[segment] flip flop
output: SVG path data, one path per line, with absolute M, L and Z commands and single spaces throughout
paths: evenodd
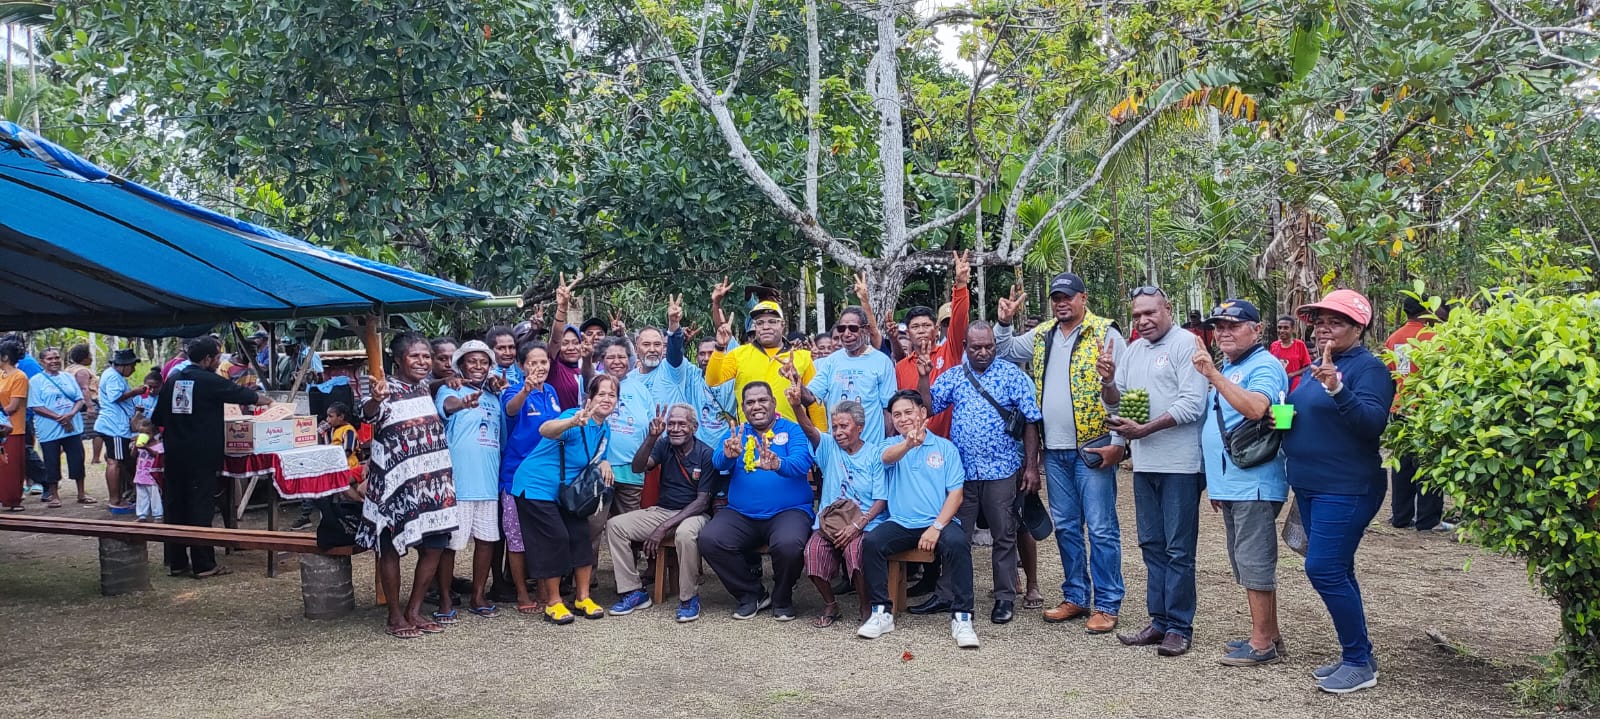
M 5 511 L 10 512 L 21 512 L 25 511 L 25 507 L 21 505 L 6 507 Z
M 479 607 L 472 607 L 468 608 L 469 612 L 475 615 L 486 618 L 490 618 L 499 617 L 500 611 L 497 606 L 491 604 Z
M 407 626 L 405 627 L 387 627 L 385 633 L 390 636 L 399 639 L 414 639 L 422 636 L 422 631 L 415 627 Z
M 811 625 L 816 628 L 821 629 L 830 627 L 836 622 L 842 618 L 843 614 L 839 610 L 837 603 L 825 605 L 824 612 L 811 621 Z M 830 612 L 827 607 L 833 607 Z
M 53 497 L 46 501 L 47 508 L 61 508 L 62 504 L 59 498 Z
M 520 603 L 517 607 L 517 611 L 522 614 L 527 615 L 539 615 L 543 614 L 543 606 L 538 603 L 524 605 Z
M 78 504 L 87 505 L 97 504 L 98 502 L 94 497 L 85 496 L 78 498 L 77 502 Z
M 449 612 L 433 612 L 432 617 L 434 621 L 443 626 L 450 626 L 458 623 L 457 613 L 456 609 Z
M 202 579 L 227 575 L 232 573 L 232 570 L 222 565 L 217 565 L 212 569 L 205 572 L 194 573 L 195 579 Z
M 414 628 L 424 633 L 431 634 L 445 633 L 445 628 L 438 623 L 430 621 L 415 627 Z

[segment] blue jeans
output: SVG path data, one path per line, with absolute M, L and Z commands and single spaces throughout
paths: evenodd
M 1354 570 L 1354 557 L 1366 528 L 1375 517 L 1384 498 L 1382 490 L 1363 495 L 1329 494 L 1296 488 L 1295 497 L 1308 537 L 1305 571 L 1309 581 L 1319 594 L 1329 612 L 1342 648 L 1342 661 L 1344 665 L 1365 667 L 1370 663 L 1372 648 L 1368 635 L 1363 603 Z
M 1147 607 L 1152 626 L 1161 633 L 1174 632 L 1192 639 L 1192 624 L 1196 611 L 1196 555 L 1202 474 L 1142 472 L 1135 471 L 1133 481 L 1138 539 L 1147 574 Z
M 1120 530 L 1116 508 L 1116 468 L 1089 469 L 1081 460 L 1076 450 L 1046 449 L 1045 454 L 1045 472 L 1049 507 L 1064 573 L 1062 591 L 1065 601 L 1114 615 L 1118 614 L 1124 593 L 1121 560 Z M 1088 548 L 1086 557 L 1084 534 L 1086 526 L 1088 533 Z

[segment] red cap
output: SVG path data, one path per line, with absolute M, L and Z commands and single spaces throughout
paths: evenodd
M 1370 302 L 1358 292 L 1348 289 L 1339 289 L 1328 294 L 1320 302 L 1304 305 L 1297 309 L 1296 314 L 1302 321 L 1311 322 L 1313 313 L 1322 310 L 1331 311 L 1347 317 L 1363 327 L 1369 326 L 1372 316 L 1372 307 Z

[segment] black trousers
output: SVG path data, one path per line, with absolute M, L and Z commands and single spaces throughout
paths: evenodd
M 62 481 L 62 460 L 64 454 L 68 468 L 66 478 L 76 481 L 83 480 L 85 476 L 83 436 L 80 434 L 40 443 L 46 468 L 45 485 L 49 494 L 54 495 L 57 485 Z
M 889 604 L 888 575 L 888 558 L 892 555 L 915 548 L 927 528 L 907 529 L 892 521 L 886 521 L 868 533 L 863 542 L 862 569 L 866 582 L 869 602 L 875 606 Z M 941 532 L 935 547 L 935 554 L 942 566 L 941 586 L 949 588 L 953 612 L 972 612 L 974 603 L 973 586 L 972 553 L 968 536 L 959 523 L 951 522 Z
M 698 544 L 702 557 L 713 570 L 736 601 L 743 603 L 757 600 L 761 591 L 760 558 L 756 550 L 763 544 L 768 545 L 774 572 L 773 607 L 792 608 L 794 586 L 804 571 L 804 548 L 812 533 L 812 518 L 804 511 L 797 509 L 786 510 L 769 519 L 759 520 L 746 517 L 733 510 L 725 508 L 715 515 L 700 532 Z
M 1442 518 L 1444 503 L 1442 492 L 1424 492 L 1415 480 L 1419 467 L 1417 457 L 1405 454 L 1401 459 L 1399 468 L 1391 473 L 1391 485 L 1392 527 L 1403 528 L 1414 525 L 1417 530 L 1429 530 L 1438 525 Z
M 211 527 L 216 511 L 216 499 L 220 462 L 186 457 L 183 452 L 171 452 L 166 455 L 164 487 L 165 519 L 167 524 Z M 164 551 L 165 563 L 173 570 L 191 570 L 197 573 L 208 572 L 216 566 L 215 549 L 211 546 L 192 546 L 179 543 L 167 542 Z

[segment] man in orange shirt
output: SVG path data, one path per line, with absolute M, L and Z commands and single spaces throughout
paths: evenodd
M 952 294 L 950 324 L 944 341 L 939 343 L 938 334 L 939 327 L 933 309 L 923 306 L 914 307 L 908 310 L 905 320 L 914 353 L 895 363 L 896 381 L 899 389 L 918 389 L 917 355 L 926 353 L 931 356 L 932 369 L 927 378 L 930 384 L 946 370 L 960 366 L 963 359 L 963 344 L 970 317 L 970 295 L 967 287 L 970 277 L 970 267 L 967 253 L 952 253 L 955 278 Z M 951 410 L 947 410 L 929 418 L 927 428 L 942 437 L 949 438 Z
M 1419 466 L 1417 457 L 1405 454 L 1401 459 L 1399 469 L 1391 471 L 1391 525 L 1397 528 L 1413 527 L 1420 531 L 1453 532 L 1454 526 L 1442 520 L 1444 499 L 1441 491 L 1424 492 L 1415 479 Z M 1386 339 L 1385 345 L 1392 355 L 1388 365 L 1395 376 L 1396 396 L 1392 412 L 1400 413 L 1405 379 L 1413 370 L 1411 355 L 1417 349 L 1411 345 L 1412 340 L 1427 340 L 1434 335 L 1426 308 L 1415 298 L 1407 296 L 1401 301 L 1408 320 Z M 1439 313 L 1441 319 L 1448 314 L 1442 308 Z

